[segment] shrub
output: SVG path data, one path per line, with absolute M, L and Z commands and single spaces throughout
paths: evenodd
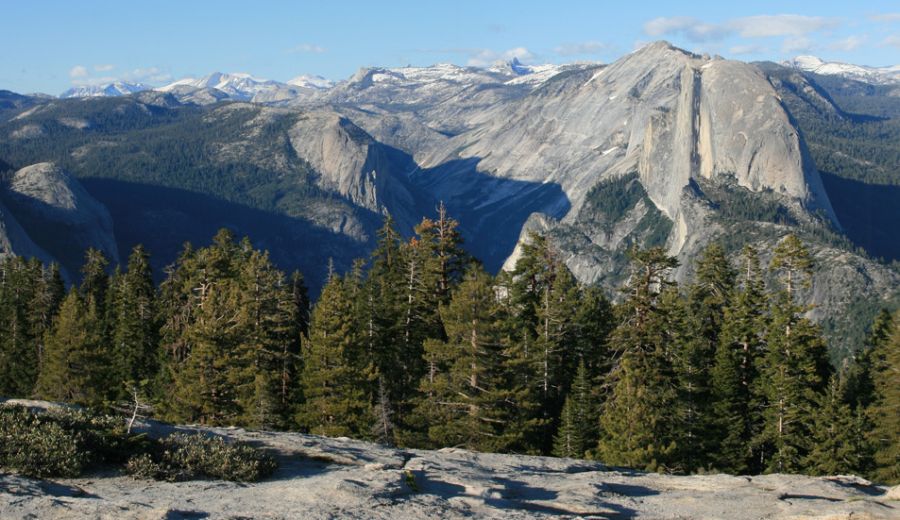
M 126 472 L 138 478 L 177 481 L 199 478 L 209 478 L 248 482 L 258 480 L 272 473 L 278 467 L 273 457 L 262 451 L 242 443 L 230 443 L 219 437 L 178 434 L 159 440 L 149 440 L 143 435 L 128 435 L 123 419 L 77 410 L 52 411 L 36 413 L 20 406 L 0 406 L 0 468 L 39 478 L 54 477 L 76 477 L 89 467 L 101 464 L 125 465 Z
M 79 475 L 91 455 L 83 449 L 84 439 L 79 433 L 67 429 L 49 416 L 38 416 L 21 407 L 2 407 L 0 411 L 0 466 L 32 477 L 73 477 Z
M 174 481 L 202 478 L 209 478 L 247 482 L 259 480 L 271 474 L 277 467 L 275 460 L 269 455 L 262 451 L 242 443 L 230 443 L 219 437 L 208 437 L 201 435 L 175 434 L 158 442 L 152 451 L 130 458 L 126 468 L 134 477 Z

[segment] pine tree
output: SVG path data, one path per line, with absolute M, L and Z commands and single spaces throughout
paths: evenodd
M 239 336 L 235 333 L 238 325 L 239 296 L 236 284 L 230 279 L 219 279 L 208 283 L 198 300 L 192 322 L 185 330 L 186 341 L 190 346 L 189 354 L 174 374 L 172 386 L 169 391 L 171 415 L 181 421 L 213 425 L 230 425 L 239 424 L 241 409 L 238 402 L 238 384 L 242 381 L 234 376 L 243 360 L 237 358 Z
M 601 288 L 597 286 L 581 287 L 574 318 L 575 352 L 578 362 L 585 363 L 589 381 L 596 382 L 611 369 L 611 355 L 609 351 L 608 338 L 615 325 L 615 319 L 613 306 Z
M 769 326 L 766 337 L 767 351 L 761 362 L 761 392 L 765 400 L 762 429 L 757 436 L 756 444 L 762 447 L 764 468 L 768 472 L 798 472 L 804 469 L 803 461 L 810 448 L 810 439 L 814 424 L 816 406 L 827 381 L 829 366 L 826 347 L 818 328 L 801 315 L 806 308 L 794 302 L 800 287 L 808 286 L 812 264 L 809 254 L 801 242 L 793 235 L 789 235 L 775 248 L 771 268 L 779 273 L 782 286 L 772 306 Z
M 213 238 L 211 245 L 195 251 L 187 244 L 176 267 L 165 284 L 161 300 L 166 311 L 171 313 L 163 329 L 163 343 L 166 354 L 166 371 L 162 379 L 169 390 L 159 399 L 165 418 L 170 420 L 196 422 L 207 424 L 241 424 L 244 418 L 238 390 L 246 380 L 246 358 L 240 357 L 239 347 L 241 338 L 239 329 L 240 293 L 237 277 L 241 266 L 252 250 L 248 241 L 238 244 L 229 230 L 221 229 Z
M 311 316 L 309 338 L 304 342 L 303 351 L 304 361 L 302 379 L 305 401 L 298 416 L 298 422 L 312 433 L 333 436 L 367 435 L 371 426 L 367 413 L 370 409 L 369 394 L 369 378 L 373 370 L 372 361 L 365 356 L 365 338 L 359 329 L 357 318 L 354 314 L 354 301 L 359 281 L 351 275 L 345 280 L 333 273 L 324 288 Z
M 734 289 L 735 275 L 722 247 L 714 242 L 704 249 L 696 263 L 696 275 L 694 283 L 690 285 L 686 301 L 672 291 L 665 305 L 667 311 L 674 352 L 674 366 L 676 374 L 678 397 L 676 407 L 678 456 L 680 469 L 684 471 L 694 471 L 709 465 L 716 450 L 716 416 L 713 409 L 714 401 L 711 373 L 715 364 L 716 352 L 724 322 L 724 313 Z
M 520 382 L 534 387 L 528 392 L 539 400 L 539 419 L 545 426 L 534 442 L 541 452 L 548 453 L 552 450 L 553 436 L 568 384 L 574 376 L 578 358 L 576 317 L 580 294 L 575 279 L 548 240 L 541 235 L 531 234 L 522 247 L 523 251 L 512 274 L 510 301 L 512 314 L 508 325 L 511 335 L 519 345 L 515 348 L 519 369 L 526 372 Z
M 35 259 L 32 263 L 34 273 L 34 277 L 37 281 L 32 300 L 29 305 L 30 311 L 29 316 L 31 335 L 33 339 L 33 349 L 37 364 L 36 378 L 41 368 L 45 349 L 44 340 L 56 317 L 60 306 L 66 294 L 65 287 L 58 264 L 53 263 L 46 267 Z
M 580 361 L 575 376 L 561 412 L 560 425 L 554 440 L 553 455 L 558 457 L 583 458 L 588 448 L 592 446 L 596 436 L 594 426 L 596 413 L 592 404 L 592 391 L 585 362 Z
M 826 392 L 821 395 L 812 432 L 811 443 L 812 447 L 803 464 L 807 471 L 815 475 L 832 475 L 861 474 L 869 470 L 871 465 L 871 451 L 865 436 L 868 427 L 864 413 L 855 413 L 844 400 L 844 391 L 837 376 L 832 376 Z
M 600 439 L 596 452 L 596 457 L 608 464 L 655 470 L 665 467 L 670 463 L 675 451 L 673 423 L 669 413 L 674 403 L 675 395 L 671 384 L 673 377 L 666 333 L 666 321 L 659 304 L 659 294 L 672 283 L 667 280 L 667 273 L 677 265 L 677 260 L 667 256 L 661 247 L 642 251 L 632 251 L 632 274 L 625 291 L 630 297 L 623 303 L 622 321 L 611 334 L 609 346 L 620 354 L 608 381 L 611 391 L 600 416 Z
M 27 396 L 33 388 L 39 363 L 29 322 L 33 309 L 29 308 L 35 288 L 35 281 L 24 258 L 18 257 L 11 257 L 0 261 L 0 318 L 0 394 L 14 396 Z
M 287 397 L 293 394 L 290 388 L 291 380 L 285 381 L 285 366 L 295 359 L 299 338 L 298 313 L 292 287 L 287 282 L 283 273 L 273 266 L 267 253 L 253 250 L 240 265 L 237 281 L 238 291 L 236 330 L 239 337 L 233 354 L 236 364 L 232 377 L 235 381 L 238 400 L 242 408 L 241 423 L 258 428 L 271 428 L 285 425 L 288 408 Z
M 159 331 L 156 288 L 154 284 L 148 254 L 142 246 L 138 245 L 133 249 L 128 261 L 127 272 L 119 276 L 109 289 L 113 296 L 110 301 L 112 366 L 114 383 L 127 383 L 133 386 L 155 375 L 159 358 L 157 350 L 159 342 Z M 127 398 L 126 387 L 122 386 L 120 398 Z
M 109 278 L 107 274 L 107 269 L 109 265 L 109 261 L 101 251 L 90 247 L 85 254 L 85 260 L 82 270 L 81 294 L 87 306 L 95 306 L 99 315 L 103 316 L 105 312 L 104 306 L 107 300 L 106 292 L 108 288 Z
M 696 309 L 691 309 L 692 304 L 702 308 L 702 304 L 687 300 L 675 290 L 666 290 L 661 299 L 660 306 L 665 317 L 665 325 L 668 335 L 676 398 L 672 409 L 674 441 L 677 447 L 672 469 L 684 472 L 692 472 L 707 466 L 714 443 L 712 403 L 710 373 L 714 358 L 714 349 L 712 344 L 718 333 L 716 329 L 710 330 Z
M 461 281 L 468 266 L 471 262 L 471 258 L 462 248 L 462 239 L 458 229 L 458 222 L 449 216 L 445 205 L 442 201 L 437 208 L 438 214 L 436 220 L 425 218 L 415 229 L 421 247 L 428 252 L 425 256 L 429 259 L 425 266 L 426 278 L 434 281 L 434 294 L 440 303 L 448 303 L 452 291 Z
M 758 373 L 759 357 L 763 350 L 763 335 L 766 301 L 757 252 L 748 246 L 743 250 L 739 277 L 740 285 L 734 291 L 723 311 L 722 324 L 713 367 L 710 374 L 715 422 L 715 443 L 711 450 L 713 467 L 720 470 L 738 474 L 758 472 L 763 468 L 756 467 L 752 441 L 762 422 L 755 392 Z
M 97 376 L 105 372 L 105 364 L 100 353 L 100 337 L 97 333 L 97 327 L 91 323 L 98 320 L 95 306 L 87 306 L 76 291 L 72 289 L 63 301 L 57 319 L 44 342 L 46 347 L 44 363 L 36 385 L 36 393 L 38 397 L 50 400 L 58 400 L 89 405 L 99 404 L 104 396 L 105 382 Z
M 874 397 L 868 409 L 873 425 L 870 437 L 874 449 L 875 469 L 872 475 L 879 481 L 890 484 L 900 483 L 900 312 L 894 314 L 890 324 L 890 335 L 878 342 L 873 348 L 871 356 Z
M 428 340 L 424 348 L 430 369 L 423 378 L 420 388 L 424 396 L 416 410 L 428 426 L 428 437 L 432 446 L 455 446 L 484 451 L 501 451 L 519 441 L 516 437 L 522 433 L 509 427 L 510 407 L 503 389 L 504 373 L 501 357 L 505 347 L 502 331 L 503 315 L 490 276 L 479 268 L 473 267 L 468 271 L 449 304 L 440 308 L 447 335 L 447 341 Z
M 855 353 L 845 370 L 846 376 L 846 389 L 849 402 L 854 409 L 860 407 L 865 408 L 870 406 L 875 396 L 875 391 L 873 377 L 873 358 L 890 337 L 893 321 L 891 314 L 885 309 L 881 309 L 873 321 L 863 349 Z

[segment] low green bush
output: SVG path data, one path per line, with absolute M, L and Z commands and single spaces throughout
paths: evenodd
M 137 478 L 177 481 L 206 478 L 248 482 L 258 480 L 271 474 L 278 467 L 274 458 L 262 451 L 245 444 L 227 442 L 224 438 L 199 435 L 176 434 L 159 440 L 151 440 L 142 435 L 128 435 L 122 419 L 79 410 L 49 411 L 36 413 L 19 406 L 0 406 L 0 468 L 38 478 L 55 477 L 77 477 L 90 467 L 102 464 L 124 465 L 127 472 Z
M 0 412 L 0 467 L 33 477 L 74 477 L 80 474 L 87 463 L 91 454 L 84 449 L 84 438 L 79 432 L 68 430 L 51 416 L 34 414 L 21 407 L 1 407 Z
M 149 452 L 133 458 L 128 462 L 127 469 L 133 476 L 173 481 L 200 478 L 208 478 L 246 482 L 257 481 L 271 474 L 277 467 L 275 460 L 269 455 L 248 445 L 240 443 L 230 443 L 219 437 L 208 437 L 200 435 L 175 434 L 162 440 Z

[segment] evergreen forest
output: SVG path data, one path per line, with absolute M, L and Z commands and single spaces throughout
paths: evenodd
M 811 256 L 799 238 L 787 234 L 765 266 L 750 246 L 734 261 L 719 244 L 710 244 L 694 262 L 692 283 L 680 286 L 670 279 L 678 262 L 659 247 L 630 251 L 630 275 L 617 296 L 578 283 L 550 242 L 535 234 L 524 247 L 514 270 L 492 275 L 464 251 L 457 224 L 441 207 L 434 219 L 424 218 L 407 240 L 386 217 L 373 253 L 342 274 L 331 267 L 319 299 L 312 305 L 302 274 L 279 271 L 267 254 L 223 228 L 205 248 L 187 244 L 156 285 L 148 250 L 136 245 L 124 266 L 113 266 L 95 249 L 86 252 L 79 283 L 67 287 L 57 266 L 15 256 L 0 261 L 0 397 L 36 397 L 106 409 L 150 404 L 153 416 L 170 422 L 300 431 L 419 448 L 457 447 L 471 450 L 596 459 L 610 465 L 665 472 L 860 474 L 884 483 L 900 483 L 900 314 L 879 313 L 857 355 L 834 367 L 820 328 L 808 319 L 799 295 L 810 289 Z

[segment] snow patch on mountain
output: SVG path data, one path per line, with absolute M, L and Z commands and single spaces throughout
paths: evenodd
M 781 63 L 786 66 L 805 71 L 823 75 L 833 75 L 874 84 L 900 84 L 900 65 L 885 67 L 874 67 L 836 62 L 827 62 L 815 56 L 803 55 Z
M 335 82 L 318 75 L 300 75 L 286 82 L 288 83 L 286 84 L 303 88 L 308 88 L 320 90 L 325 90 L 334 86 Z
M 126 95 L 151 89 L 151 87 L 147 85 L 139 83 L 131 83 L 118 81 L 113 83 L 98 85 L 87 85 L 77 86 L 63 92 L 59 97 L 64 98 L 106 97 L 114 97 Z

